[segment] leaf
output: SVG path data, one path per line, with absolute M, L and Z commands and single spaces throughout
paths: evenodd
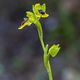
M 49 50 L 49 54 L 53 57 L 55 57 L 58 53 L 60 49 L 59 44 L 55 45 L 56 44 L 52 45 L 50 49 Z

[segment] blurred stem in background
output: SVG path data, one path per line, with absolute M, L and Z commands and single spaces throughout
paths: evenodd
M 66 8 L 68 7 L 65 6 L 65 4 L 61 6 L 62 5 L 58 5 L 62 7 L 58 7 L 59 9 L 58 8 L 59 14 L 60 24 L 58 25 L 61 25 L 63 29 L 64 37 L 67 43 L 72 44 L 75 42 L 76 38 L 75 25 L 74 27 L 73 15 L 72 15 L 70 10 Z

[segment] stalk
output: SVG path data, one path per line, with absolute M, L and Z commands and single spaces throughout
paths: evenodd
M 36 24 L 38 32 L 39 37 L 43 51 L 44 51 L 44 58 L 43 56 L 44 60 L 44 65 L 47 71 L 49 78 L 49 80 L 53 80 L 52 76 L 51 65 L 50 67 L 49 56 L 51 55 L 48 55 L 48 45 L 45 46 L 43 39 L 43 33 L 41 23 L 37 20 L 35 24 Z

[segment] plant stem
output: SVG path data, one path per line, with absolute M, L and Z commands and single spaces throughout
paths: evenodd
M 48 55 L 48 45 L 45 46 L 43 39 L 43 33 L 41 23 L 37 20 L 35 24 L 36 24 L 37 28 L 40 41 L 44 52 L 44 58 L 43 56 L 44 60 L 44 65 L 48 73 L 49 79 L 49 80 L 53 80 L 52 76 L 51 65 L 50 67 L 49 56 L 51 55 Z
M 53 80 L 52 75 L 52 73 L 50 63 L 48 59 L 47 71 L 49 76 L 49 80 Z
M 43 33 L 41 23 L 37 20 L 36 24 L 38 32 L 39 38 L 44 52 L 45 49 L 45 46 L 43 40 Z

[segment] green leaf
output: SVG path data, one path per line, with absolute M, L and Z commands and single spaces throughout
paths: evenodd
M 49 50 L 49 54 L 53 57 L 55 57 L 59 51 L 60 49 L 59 44 L 55 45 L 56 44 L 52 45 L 50 49 Z

